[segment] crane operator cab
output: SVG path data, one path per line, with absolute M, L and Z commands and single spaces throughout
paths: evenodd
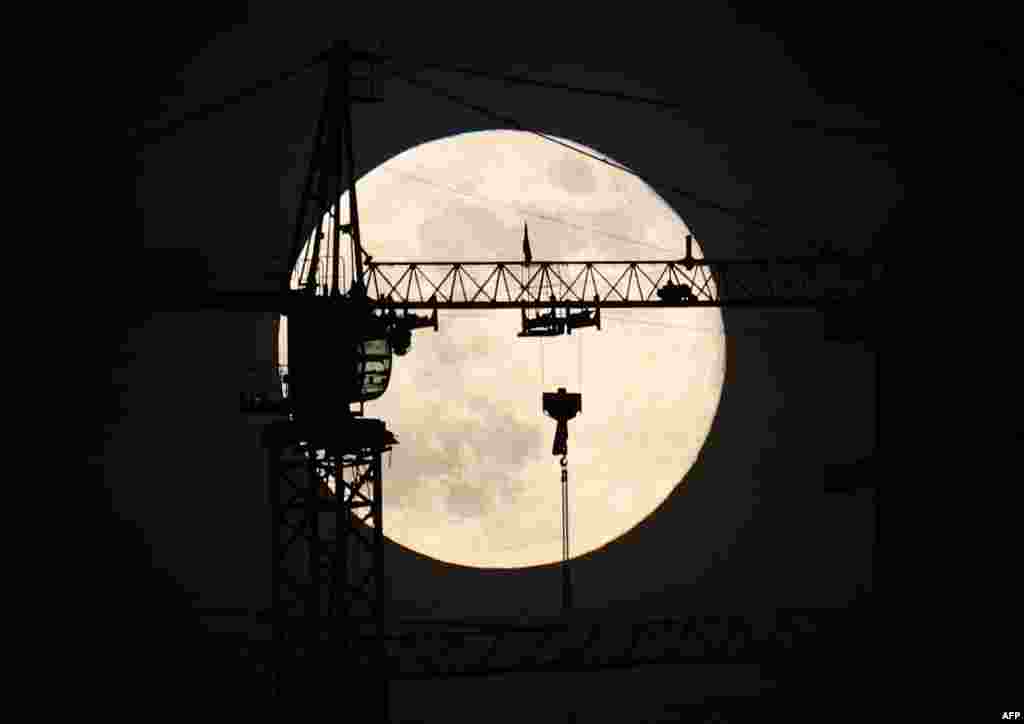
M 350 324 L 339 324 L 339 316 L 314 309 L 309 309 L 289 315 L 288 353 L 289 399 L 297 416 L 324 418 L 337 415 L 348 409 L 351 403 L 373 400 L 382 396 L 389 385 L 393 352 L 391 336 L 383 320 L 371 314 L 357 314 Z
M 438 328 L 436 309 L 430 319 L 411 314 L 374 314 L 368 306 L 354 303 L 340 314 L 337 307 L 307 308 L 289 315 L 288 353 L 288 396 L 292 409 L 302 417 L 329 418 L 349 409 L 351 403 L 362 403 L 380 398 L 389 386 L 394 354 L 401 356 L 409 351 L 413 329 L 428 327 Z

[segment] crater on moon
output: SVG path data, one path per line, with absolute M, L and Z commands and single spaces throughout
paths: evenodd
M 594 162 L 584 158 L 574 158 L 568 157 L 557 160 L 549 165 L 548 174 L 549 180 L 555 185 L 575 194 L 586 194 L 595 192 L 598 187 L 596 178 L 591 168 Z
M 428 249 L 440 259 L 474 260 L 481 258 L 481 250 L 492 250 L 485 257 L 507 256 L 510 248 L 515 248 L 517 234 L 515 229 L 507 227 L 495 213 L 479 206 L 455 202 L 438 215 L 427 219 L 419 227 L 417 234 L 423 249 Z
M 482 516 L 491 506 L 484 489 L 459 482 L 455 484 L 449 489 L 446 503 L 447 511 L 461 518 L 477 518 Z

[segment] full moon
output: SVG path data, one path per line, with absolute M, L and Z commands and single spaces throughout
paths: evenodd
M 709 432 L 720 399 L 725 367 L 724 327 L 720 310 L 711 308 L 602 310 L 602 329 L 584 328 L 560 337 L 517 338 L 521 323 L 519 310 L 439 311 L 440 331 L 416 330 L 409 354 L 394 358 L 389 388 L 380 399 L 366 403 L 366 415 L 384 420 L 399 440 L 383 470 L 383 525 L 386 538 L 425 556 L 458 565 L 482 568 L 520 568 L 557 562 L 562 558 L 560 465 L 551 452 L 556 423 L 542 413 L 541 394 L 562 387 L 582 394 L 582 413 L 569 423 L 568 455 L 571 556 L 576 557 L 607 546 L 648 517 L 684 482 Z M 363 247 L 378 261 L 521 261 L 525 223 L 535 261 L 681 259 L 688 227 L 650 186 L 631 174 L 530 133 L 498 130 L 458 134 L 416 146 L 386 161 L 356 182 Z M 605 159 L 609 156 L 575 141 L 557 140 Z M 286 327 L 282 323 L 280 360 L 287 364 Z M 342 198 L 342 217 L 348 217 L 348 199 Z M 703 255 L 695 239 L 694 256 Z

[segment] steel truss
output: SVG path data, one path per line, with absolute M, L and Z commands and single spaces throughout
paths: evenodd
M 527 265 L 515 262 L 372 262 L 367 265 L 367 293 L 376 306 L 414 308 L 467 308 L 477 306 L 517 308 L 548 306 L 553 295 L 557 303 L 576 307 L 757 306 L 817 304 L 856 297 L 871 281 L 872 263 L 862 259 L 809 257 L 803 258 L 717 261 L 708 260 L 636 261 L 538 261 Z M 658 294 L 667 287 L 687 290 L 678 301 Z
M 783 307 L 823 308 L 866 299 L 881 276 L 881 264 L 865 258 L 792 258 L 714 261 L 710 260 L 536 261 L 528 266 L 516 261 L 423 262 L 367 262 L 366 267 L 366 289 L 369 307 L 379 309 L 547 309 L 553 306 L 578 308 Z M 259 292 L 224 292 L 209 294 L 199 303 L 206 308 L 287 312 L 304 305 L 327 306 L 337 302 L 318 288 L 318 294 Z
M 275 423 L 266 427 L 263 444 L 266 451 L 272 532 L 272 613 L 276 693 L 286 691 L 293 682 L 287 674 L 302 671 L 314 678 L 347 665 L 387 687 L 382 646 L 388 595 L 381 568 L 381 552 L 383 545 L 381 475 L 381 456 L 397 442 L 380 420 L 346 418 L 341 425 L 302 425 L 292 421 Z M 306 661 L 312 668 L 290 665 L 297 657 Z M 328 656 L 333 660 L 332 668 L 319 665 Z

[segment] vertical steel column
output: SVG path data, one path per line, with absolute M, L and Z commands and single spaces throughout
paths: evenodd
M 318 450 L 311 444 L 307 452 L 306 465 L 307 476 L 305 495 L 305 515 L 304 528 L 306 532 L 306 561 L 307 575 L 305 595 L 305 622 L 303 633 L 307 661 L 319 647 L 320 631 L 320 610 L 321 582 L 319 506 L 320 477 L 318 467 Z
M 330 111 L 333 119 L 330 149 L 329 154 L 338 172 L 343 168 L 341 130 L 337 125 L 337 120 L 346 116 L 345 111 L 348 101 L 347 89 L 349 69 L 347 54 L 338 63 L 333 55 L 328 69 L 330 105 Z M 339 258 L 341 254 L 340 183 L 335 179 L 335 185 L 332 195 L 327 206 L 334 209 L 332 226 L 333 252 L 331 267 L 330 295 L 339 295 L 341 286 L 339 276 Z
M 373 489 L 372 514 L 373 524 L 373 553 L 375 561 L 373 571 L 376 599 L 376 620 L 382 624 L 383 620 L 385 602 L 382 595 L 384 589 L 382 571 L 380 566 L 376 564 L 383 554 L 384 537 L 383 533 L 382 482 L 382 450 L 375 450 L 372 455 L 372 468 L 371 472 Z
M 349 647 L 347 623 L 344 613 L 346 591 L 345 587 L 349 576 L 349 504 L 351 496 L 344 482 L 344 466 L 341 456 L 336 456 L 334 460 L 335 500 L 335 528 L 334 553 L 332 562 L 331 601 L 330 615 L 334 618 L 333 636 L 342 650 L 342 655 L 346 655 Z
M 266 484 L 270 513 L 271 541 L 271 653 L 270 658 L 271 696 L 278 697 L 283 695 L 283 674 L 285 649 L 284 644 L 284 620 L 286 614 L 282 599 L 280 566 L 283 558 L 281 531 L 281 468 L 280 464 L 281 450 L 277 447 L 265 447 Z
M 390 683 L 388 673 L 388 665 L 385 646 L 386 626 L 386 608 L 388 603 L 385 599 L 385 585 L 383 581 L 383 549 L 384 545 L 382 503 L 382 451 L 378 449 L 373 452 L 372 467 L 373 498 L 372 505 L 373 531 L 373 568 L 375 609 L 374 613 L 376 636 L 372 644 L 375 675 L 379 688 L 379 693 L 382 709 L 382 722 L 390 722 L 389 709 L 389 693 Z
M 562 600 L 563 612 L 568 612 L 573 608 L 570 562 L 569 504 L 568 499 L 568 482 L 567 459 L 564 455 L 560 460 L 561 468 L 563 535 L 562 586 Z
M 295 266 L 301 256 L 305 241 L 306 224 L 309 217 L 309 206 L 313 199 L 313 185 L 317 170 L 320 168 L 319 157 L 322 152 L 323 138 L 327 121 L 329 105 L 329 95 L 325 90 L 314 136 L 310 163 L 307 172 L 294 225 L 292 247 L 288 260 L 289 266 L 286 271 L 282 286 L 287 289 Z M 314 217 L 314 224 L 318 221 Z
M 349 193 L 350 219 L 351 234 L 354 258 L 354 270 L 357 282 L 361 288 L 365 289 L 365 285 L 356 193 L 352 125 L 350 85 L 351 59 L 351 52 L 348 41 L 342 41 L 336 51 L 336 64 L 341 67 L 339 89 L 343 102 L 344 121 L 343 125 L 345 156 L 343 166 L 346 186 Z

